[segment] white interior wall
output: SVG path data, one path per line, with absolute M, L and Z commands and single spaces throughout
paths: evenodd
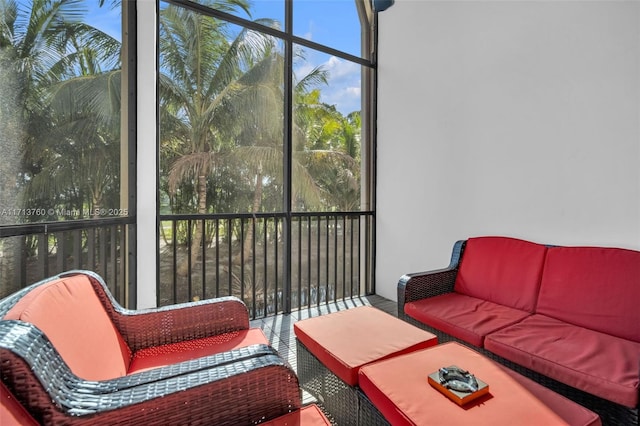
M 376 293 L 395 300 L 397 281 L 402 274 L 447 266 L 454 241 L 480 235 L 506 235 L 544 243 L 574 245 L 601 245 L 640 249 L 640 1 L 425 1 L 397 0 L 394 6 L 379 15 L 378 133 Z

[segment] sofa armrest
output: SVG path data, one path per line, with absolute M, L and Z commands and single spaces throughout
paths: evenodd
M 140 310 L 133 310 L 125 309 L 118 304 L 112 296 L 103 280 L 99 275 L 89 271 L 71 271 L 63 275 L 83 274 L 87 275 L 92 283 L 93 287 L 111 319 L 133 352 L 150 347 L 207 337 L 240 330 L 245 330 L 249 328 L 249 314 L 245 303 L 237 297 L 230 296 Z
M 407 303 L 447 293 L 454 291 L 453 290 L 457 269 L 451 269 L 447 268 L 438 270 L 403 275 L 399 280 L 397 288 L 398 294 L 397 298 L 398 308 L 398 317 L 405 320 L 404 306 Z
M 16 321 L 0 321 L 0 357 L 2 361 L 2 381 L 17 399 L 40 424 L 172 424 L 209 423 L 219 425 L 252 424 L 277 417 L 301 406 L 298 380 L 293 370 L 276 353 L 274 349 L 264 345 L 256 345 L 110 380 L 92 381 L 80 379 L 71 372 L 44 334 L 33 325 Z
M 446 268 L 429 271 L 406 274 L 401 277 L 398 283 L 397 289 L 398 317 L 405 320 L 404 305 L 410 302 L 451 292 L 453 291 L 455 281 L 466 240 L 460 240 L 455 243 L 453 248 L 450 265 Z

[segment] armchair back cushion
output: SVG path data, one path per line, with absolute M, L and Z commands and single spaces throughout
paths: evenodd
M 131 351 L 119 332 L 114 326 L 86 275 L 76 275 L 57 279 L 37 287 L 25 296 L 5 315 L 4 319 L 19 320 L 33 324 L 44 333 L 75 375 L 86 380 L 106 380 L 126 375 L 131 357 Z
M 640 252 L 618 248 L 588 247 L 554 247 L 548 249 L 545 269 L 542 279 L 537 309 L 537 313 L 558 319 L 569 323 L 640 343 L 640 308 L 638 304 L 640 300 Z
M 479 237 L 468 239 L 454 285 L 454 290 L 459 293 L 529 312 L 534 313 L 547 248 L 543 245 L 513 238 L 503 237 Z

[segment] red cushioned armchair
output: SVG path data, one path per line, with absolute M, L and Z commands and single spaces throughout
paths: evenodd
M 229 297 L 138 311 L 127 310 L 118 305 L 99 276 L 89 271 L 71 271 L 37 283 L 0 301 L 0 379 L 8 391 L 39 424 L 184 424 L 203 423 L 221 425 L 253 424 L 272 419 L 300 407 L 300 393 L 296 375 L 271 347 L 261 330 L 250 328 L 247 308 L 240 299 Z

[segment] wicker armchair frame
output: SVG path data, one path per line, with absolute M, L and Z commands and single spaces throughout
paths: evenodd
M 497 355 L 481 347 L 475 346 L 467 342 L 454 337 L 442 331 L 429 326 L 406 315 L 403 307 L 407 303 L 447 293 L 453 292 L 455 280 L 464 251 L 466 240 L 459 240 L 454 245 L 450 265 L 446 268 L 437 270 L 406 274 L 401 277 L 397 285 L 398 317 L 412 324 L 436 335 L 439 343 L 451 341 L 456 341 L 473 349 L 554 391 L 595 412 L 599 415 L 604 426 L 617 426 L 621 425 L 630 426 L 640 426 L 639 417 L 639 407 L 628 407 L 604 399 L 563 383 L 537 372 L 524 367 Z M 638 377 L 640 377 L 640 366 L 638 366 Z
M 249 425 L 275 418 L 300 407 L 300 393 L 295 373 L 277 354 L 274 349 L 264 345 L 256 345 L 106 381 L 89 381 L 79 378 L 72 373 L 44 334 L 33 325 L 13 320 L 0 322 L 0 355 L 2 380 L 12 393 L 40 424 L 50 425 L 119 424 L 190 424 Z
M 0 318 L 4 317 L 9 310 L 25 295 L 37 287 L 58 279 L 75 275 L 86 275 L 111 320 L 133 352 L 146 348 L 189 340 L 208 337 L 249 328 L 249 315 L 247 307 L 239 298 L 230 296 L 179 304 L 156 308 L 133 310 L 123 308 L 113 297 L 102 277 L 92 271 L 80 270 L 72 270 L 43 280 L 0 300 Z
M 43 332 L 31 324 L 15 320 L 1 320 L 0 325 L 0 378 L 15 397 L 39 423 L 60 425 L 91 424 L 184 424 L 249 425 L 267 421 L 301 407 L 301 393 L 296 374 L 274 349 L 266 345 L 255 345 L 104 381 L 88 381 L 74 375 Z M 95 290 L 117 328 L 134 351 L 148 347 L 215 335 L 249 328 L 248 309 L 239 299 L 230 297 L 138 311 L 125 310 L 116 303 L 100 276 L 86 271 L 72 271 L 35 284 L 0 301 L 0 315 L 4 316 L 25 294 L 52 279 L 80 273 L 88 275 Z

